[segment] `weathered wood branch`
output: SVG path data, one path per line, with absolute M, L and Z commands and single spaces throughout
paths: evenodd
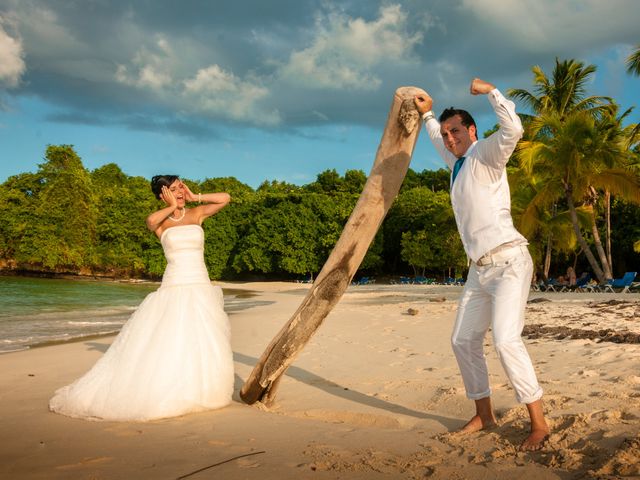
M 335 247 L 300 306 L 268 346 L 242 388 L 239 396 L 249 405 L 259 401 L 267 405 L 273 402 L 278 384 L 283 374 L 337 303 L 349 285 L 383 220 L 398 193 L 408 168 L 421 125 L 420 117 L 414 105 L 413 97 L 426 92 L 415 87 L 402 87 L 396 90 L 388 118 L 372 169 L 358 201 Z

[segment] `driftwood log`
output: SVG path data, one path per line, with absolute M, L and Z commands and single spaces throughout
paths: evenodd
M 297 310 L 268 346 L 241 389 L 240 396 L 248 404 L 259 402 L 269 406 L 274 400 L 276 389 L 283 374 L 337 303 L 349 285 L 392 203 L 397 195 L 406 174 L 421 125 L 421 120 L 413 102 L 414 96 L 424 94 L 424 90 L 414 87 L 402 87 L 396 90 L 388 118 L 372 169 L 357 203 L 336 245 L 306 296 Z

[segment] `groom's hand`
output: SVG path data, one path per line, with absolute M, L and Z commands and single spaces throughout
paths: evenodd
M 474 78 L 471 83 L 470 88 L 470 94 L 475 95 L 487 94 L 491 92 L 496 87 L 492 84 L 478 78 Z
M 433 101 L 431 97 L 425 92 L 425 94 L 416 95 L 414 98 L 414 103 L 416 106 L 416 108 L 421 115 L 427 112 L 432 110 L 433 105 Z

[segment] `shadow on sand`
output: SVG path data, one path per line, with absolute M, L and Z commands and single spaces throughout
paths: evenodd
M 433 420 L 438 422 L 449 430 L 460 428 L 461 420 L 457 419 L 415 410 L 362 393 L 345 387 L 302 368 L 295 366 L 290 366 L 284 375 L 335 396 L 346 400 L 386 411 L 395 414 L 403 415 L 421 419 Z M 253 367 L 257 364 L 258 359 L 238 352 L 234 352 L 234 361 Z M 244 382 L 236 375 L 236 380 L 234 400 L 242 402 L 239 396 L 239 391 Z

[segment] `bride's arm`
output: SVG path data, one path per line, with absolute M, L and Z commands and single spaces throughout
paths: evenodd
M 188 186 L 184 184 L 186 200 L 190 202 L 203 203 L 193 208 L 193 211 L 197 214 L 199 223 L 202 223 L 203 220 L 215 214 L 225 207 L 230 202 L 231 198 L 229 194 L 225 192 L 209 193 L 202 193 L 196 194 L 192 193 Z

